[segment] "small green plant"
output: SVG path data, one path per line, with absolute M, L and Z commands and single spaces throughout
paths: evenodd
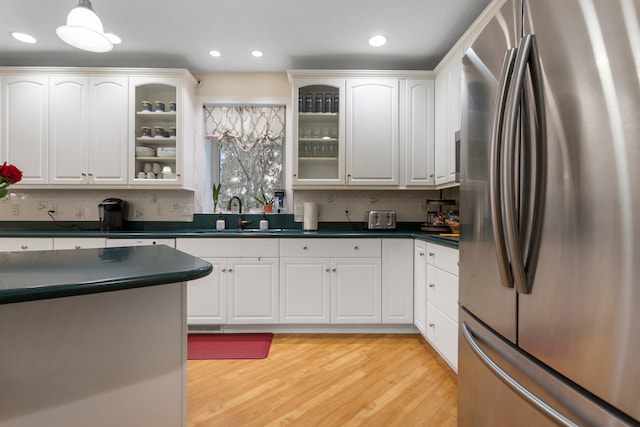
M 212 190 L 213 202 L 214 206 L 213 210 L 214 214 L 217 210 L 218 203 L 219 201 L 219 197 L 221 189 L 222 184 L 221 183 L 216 185 L 214 182 L 212 185 Z
M 253 198 L 261 204 L 259 205 L 273 205 L 275 199 L 274 196 L 268 197 L 264 191 L 264 188 L 261 187 L 259 195 L 252 195 Z

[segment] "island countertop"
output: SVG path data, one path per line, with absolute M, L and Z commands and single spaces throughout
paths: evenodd
M 0 253 L 0 304 L 4 304 L 106 292 L 187 281 L 205 276 L 212 271 L 212 266 L 208 262 L 163 245 L 126 247 L 91 249 Z

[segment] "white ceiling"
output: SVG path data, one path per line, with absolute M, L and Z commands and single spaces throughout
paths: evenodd
M 1 0 L 0 25 L 0 66 L 89 66 L 186 68 L 195 73 L 210 72 L 267 72 L 294 69 L 433 69 L 491 0 L 122 0 L 92 0 L 93 8 L 102 21 L 106 32 L 116 33 L 124 41 L 110 52 L 101 54 L 84 52 L 65 44 L 55 34 L 56 27 L 65 24 L 67 13 L 78 4 L 78 0 Z M 18 42 L 9 35 L 11 31 L 26 32 L 36 37 L 40 42 L 33 45 Z M 378 33 L 385 34 L 389 39 L 388 45 L 374 49 L 367 44 L 368 37 Z M 264 56 L 258 59 L 249 54 L 254 49 L 263 50 Z M 207 53 L 214 48 L 223 55 L 215 59 Z

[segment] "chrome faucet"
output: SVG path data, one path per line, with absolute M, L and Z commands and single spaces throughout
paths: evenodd
M 242 230 L 244 225 L 246 225 L 250 223 L 252 221 L 248 220 L 243 220 L 242 217 L 242 203 L 241 199 L 237 196 L 233 196 L 229 201 L 227 208 L 229 210 L 231 210 L 233 200 L 235 199 L 238 201 L 239 209 L 237 226 L 238 230 Z

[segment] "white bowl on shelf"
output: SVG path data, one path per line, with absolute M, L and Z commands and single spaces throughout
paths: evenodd
M 151 147 L 141 146 L 137 146 L 139 147 L 135 147 L 135 152 L 137 157 L 155 157 L 155 149 Z
M 157 156 L 160 157 L 176 157 L 176 148 L 174 147 L 158 147 L 157 152 Z

